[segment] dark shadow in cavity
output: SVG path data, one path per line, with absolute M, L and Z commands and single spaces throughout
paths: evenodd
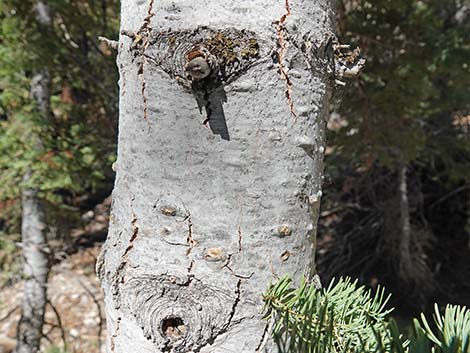
M 227 97 L 223 87 L 223 85 L 218 75 L 212 75 L 203 80 L 194 82 L 192 85 L 192 90 L 198 105 L 199 110 L 202 114 L 202 109 L 204 108 L 206 112 L 206 119 L 204 123 L 208 123 L 211 130 L 214 134 L 219 135 L 225 140 L 230 140 L 230 137 L 223 108 L 223 104 L 227 102 Z

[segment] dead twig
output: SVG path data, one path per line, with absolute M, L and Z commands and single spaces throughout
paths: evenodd
M 16 311 L 21 307 L 18 305 L 16 306 L 5 314 L 4 316 L 0 318 L 0 322 L 1 322 L 7 319 Z
M 58 327 L 59 328 L 61 332 L 61 336 L 63 343 L 64 350 L 68 349 L 67 348 L 67 345 L 65 331 L 64 327 L 63 327 L 61 318 L 59 313 L 57 309 L 48 298 L 47 300 L 47 304 L 50 306 L 54 313 L 57 319 Z
M 110 48 L 116 50 L 118 49 L 118 41 L 112 40 L 109 39 L 101 36 L 99 36 L 98 39 L 99 41 L 104 43 Z

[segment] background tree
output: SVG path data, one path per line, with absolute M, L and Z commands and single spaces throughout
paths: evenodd
M 392 289 L 400 288 L 394 298 L 422 308 L 431 297 L 464 304 L 468 287 L 463 279 L 468 276 L 469 234 L 465 227 L 468 222 L 468 178 L 470 147 L 468 136 L 469 88 L 465 78 L 469 70 L 470 47 L 467 38 L 470 24 L 468 20 L 468 2 L 451 1 L 373 1 L 342 1 L 338 21 L 343 40 L 358 45 L 367 59 L 367 67 L 352 89 L 346 90 L 341 110 L 329 122 L 328 178 L 331 182 L 326 192 L 321 242 L 322 253 L 319 258 L 319 271 L 327 278 L 347 273 L 356 276 L 373 285 L 379 282 Z
M 47 299 L 47 282 L 49 270 L 49 257 L 50 251 L 46 238 L 46 228 L 43 207 L 38 196 L 38 189 L 28 185 L 34 174 L 28 165 L 23 178 L 24 185 L 22 191 L 22 225 L 21 229 L 25 279 L 23 293 L 22 312 L 17 333 L 17 342 L 16 353 L 34 353 L 39 351 Z M 31 96 L 35 104 L 39 118 L 46 123 L 50 120 L 51 76 L 47 67 L 38 67 L 33 73 L 31 84 Z M 38 1 L 35 5 L 35 18 L 38 24 L 38 28 L 44 33 L 49 32 L 52 24 L 52 16 L 49 6 L 45 2 Z M 42 148 L 42 141 L 32 134 L 33 143 L 38 150 Z
M 34 17 L 34 2 L 10 0 L 1 4 L 0 69 L 0 111 L 2 117 L 0 139 L 0 196 L 2 203 L 0 208 L 1 232 L 0 249 L 8 249 L 18 239 L 20 219 L 20 190 L 23 185 L 22 176 L 27 168 L 31 168 L 33 176 L 27 185 L 38 189 L 39 195 L 46 207 L 45 214 L 49 229 L 49 237 L 58 247 L 66 247 L 68 230 L 80 221 L 81 211 L 90 209 L 109 194 L 114 176 L 110 166 L 115 158 L 115 142 L 117 115 L 117 72 L 112 51 L 98 41 L 98 36 L 102 35 L 110 37 L 117 32 L 119 1 L 79 1 L 75 2 L 55 1 L 49 4 L 54 17 L 51 29 L 47 34 L 38 29 L 38 24 Z M 35 105 L 29 94 L 29 87 L 34 69 L 46 64 L 51 76 L 51 118 L 46 122 L 36 112 Z M 32 140 L 33 135 L 41 139 L 42 147 L 38 149 Z M 14 277 L 11 272 L 7 272 L 11 281 Z M 10 266 L 6 257 L 4 265 Z
M 20 199 L 22 212 L 21 222 L 22 248 L 25 260 L 25 274 L 22 315 L 18 329 L 18 352 L 37 352 L 42 336 L 48 271 L 52 257 L 47 241 L 57 237 L 63 249 L 71 245 L 63 244 L 62 234 L 66 233 L 61 227 L 63 219 L 76 223 L 70 216 L 71 205 L 78 211 L 77 194 L 82 201 L 97 194 L 106 179 L 111 177 L 110 162 L 114 154 L 114 120 L 117 107 L 114 80 L 116 76 L 111 51 L 97 42 L 98 34 L 110 34 L 117 21 L 109 22 L 108 15 L 116 12 L 117 2 L 102 1 L 98 10 L 93 1 L 76 2 L 72 5 L 65 2 L 8 1 L 0 3 L 1 31 L 0 49 L 3 54 L 0 59 L 0 109 L 2 116 L 0 140 L 2 179 L 0 196 L 3 201 L 0 216 L 3 220 L 2 232 L 7 233 L 0 246 L 15 240 L 20 217 L 19 210 Z M 97 80 L 96 72 L 109 72 L 109 78 Z

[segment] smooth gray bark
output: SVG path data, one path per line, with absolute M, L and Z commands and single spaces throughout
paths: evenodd
M 262 294 L 271 282 L 288 273 L 297 280 L 302 276 L 311 277 L 314 273 L 314 256 L 317 216 L 321 194 L 325 125 L 332 85 L 331 4 L 328 0 L 315 1 L 297 0 L 272 2 L 267 0 L 149 1 L 123 0 L 118 62 L 120 73 L 120 107 L 118 155 L 109 234 L 96 267 L 105 293 L 108 331 L 107 351 L 117 353 L 140 352 L 275 352 L 270 336 L 271 324 L 262 320 Z M 216 60 L 234 53 L 238 58 L 205 81 L 191 82 L 184 74 L 203 77 L 209 68 L 217 72 Z M 187 63 L 203 41 L 210 48 L 206 63 L 194 61 Z M 226 51 L 218 50 L 215 42 L 224 44 Z
M 17 333 L 16 353 L 34 353 L 39 352 L 43 326 L 45 309 L 47 302 L 47 282 L 49 270 L 49 256 L 50 252 L 46 237 L 46 226 L 44 218 L 43 206 L 38 195 L 38 190 L 27 187 L 22 190 L 22 240 L 24 263 L 24 273 L 25 277 L 22 304 L 22 312 Z M 50 116 L 50 87 L 51 81 L 49 71 L 45 69 L 34 73 L 31 84 L 31 95 L 36 104 L 39 114 L 46 118 Z M 51 26 L 51 16 L 49 8 L 46 3 L 39 1 L 36 6 L 36 18 L 42 26 Z M 22 181 L 27 185 L 32 177 L 32 170 L 28 168 Z M 36 145 L 40 148 L 42 142 L 38 140 Z

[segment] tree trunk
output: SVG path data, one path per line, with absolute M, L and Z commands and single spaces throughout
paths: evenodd
M 49 250 L 45 234 L 46 230 L 43 208 L 36 189 L 25 187 L 22 192 L 22 239 L 25 277 L 22 304 L 22 313 L 18 327 L 16 353 L 35 353 L 39 351 L 43 325 L 45 309 L 47 302 L 47 282 L 49 270 Z M 50 87 L 51 81 L 49 71 L 45 69 L 35 73 L 32 79 L 31 88 L 31 95 L 36 104 L 39 113 L 46 118 L 50 116 Z M 36 18 L 42 26 L 51 26 L 51 17 L 48 5 L 39 1 L 36 5 Z M 32 171 L 29 167 L 24 176 L 23 181 L 26 185 L 32 178 Z M 41 148 L 41 143 L 38 139 L 37 146 Z
M 24 189 L 22 193 L 22 237 L 24 264 L 24 273 L 26 278 L 24 282 L 22 305 L 22 313 L 18 327 L 17 338 L 17 353 L 35 353 L 39 351 L 40 341 L 42 337 L 42 330 L 44 319 L 45 308 L 47 301 L 47 281 L 49 270 L 49 253 L 45 233 L 46 226 L 44 222 L 44 216 L 41 203 L 37 195 L 37 190 L 33 189 Z M 31 171 L 27 171 L 23 181 L 27 182 L 31 177 Z
M 400 223 L 401 235 L 399 245 L 400 262 L 399 267 L 399 277 L 405 280 L 408 279 L 412 272 L 411 236 L 411 231 L 410 214 L 408 197 L 407 168 L 406 164 L 400 164 L 398 169 L 399 177 L 399 186 L 400 208 Z
M 288 273 L 296 279 L 313 275 L 316 226 L 321 191 L 325 124 L 332 84 L 332 62 L 331 5 L 329 1 L 292 0 L 275 2 L 264 0 L 205 1 L 145 1 L 123 0 L 118 62 L 120 70 L 120 108 L 118 154 L 109 235 L 97 264 L 97 270 L 105 293 L 108 331 L 108 352 L 262 352 L 275 350 L 269 338 L 272 327 L 261 318 L 262 294 L 271 282 Z

